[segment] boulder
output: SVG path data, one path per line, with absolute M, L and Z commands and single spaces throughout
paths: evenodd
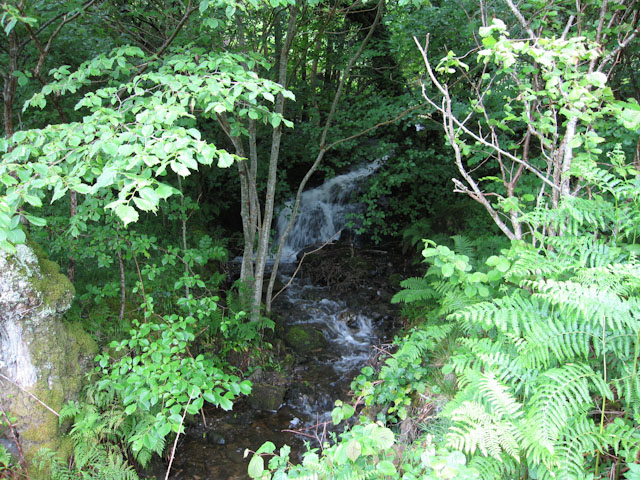
M 313 327 L 306 325 L 294 325 L 289 328 L 285 335 L 285 342 L 290 347 L 299 355 L 306 355 L 312 352 L 326 348 L 327 341 L 323 333 L 319 330 Z
M 19 435 L 21 446 L 27 460 L 31 460 L 40 448 L 47 447 L 62 454 L 70 453 L 72 446 L 60 437 L 62 433 L 57 416 L 41 404 L 46 404 L 51 410 L 58 411 L 66 401 L 77 398 L 87 368 L 97 349 L 92 339 L 79 325 L 62 322 L 61 315 L 70 307 L 74 294 L 73 287 L 66 277 L 60 273 L 58 265 L 50 260 L 34 245 L 17 245 L 15 255 L 0 251 L 0 387 L 2 391 L 0 405 L 14 420 L 14 427 Z M 8 432 L 0 430 L 0 438 L 5 437 L 3 443 L 7 443 Z
M 257 368 L 249 378 L 252 383 L 252 391 L 248 399 L 250 406 L 256 410 L 276 411 L 283 405 L 285 395 L 287 391 L 286 385 L 287 379 L 282 375 L 277 372 L 264 372 L 261 368 Z

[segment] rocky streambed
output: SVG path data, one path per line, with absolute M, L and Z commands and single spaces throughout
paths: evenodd
M 389 342 L 399 326 L 397 312 L 389 302 L 403 268 L 402 260 L 391 258 L 381 250 L 353 251 L 350 247 L 330 246 L 306 260 L 294 283 L 275 301 L 274 310 L 277 321 L 274 343 L 281 352 L 281 368 L 274 371 L 255 370 L 251 378 L 254 384 L 252 395 L 236 403 L 232 412 L 224 412 L 214 409 L 206 410 L 203 418 L 191 425 L 181 442 L 170 478 L 174 480 L 208 480 L 247 479 L 248 460 L 242 456 L 246 448 L 255 450 L 266 441 L 274 442 L 277 447 L 288 443 L 292 448 L 292 458 L 303 449 L 305 441 L 315 447 L 324 430 L 323 422 L 328 421 L 336 399 L 347 400 L 351 380 L 375 353 L 374 345 Z M 284 268 L 284 280 L 294 270 L 291 265 Z

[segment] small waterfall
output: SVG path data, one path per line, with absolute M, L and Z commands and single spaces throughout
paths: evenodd
M 378 299 L 362 292 L 336 293 L 325 286 L 315 285 L 301 275 L 292 280 L 291 284 L 274 303 L 274 310 L 279 316 L 280 327 L 285 330 L 294 326 L 304 326 L 323 335 L 326 341 L 325 346 L 303 353 L 296 353 L 296 362 L 286 372 L 289 381 L 283 405 L 276 411 L 253 411 L 239 402 L 240 411 L 221 413 L 207 425 L 202 423 L 181 446 L 182 455 L 174 466 L 178 472 L 171 480 L 195 478 L 210 480 L 233 480 L 247 478 L 247 464 L 242 455 L 245 448 L 257 449 L 267 439 L 279 446 L 285 443 L 292 445 L 292 458 L 297 458 L 310 434 L 324 435 L 330 429 L 331 413 L 336 399 L 346 400 L 351 381 L 366 363 L 373 345 L 381 340 L 383 315 L 376 315 Z M 361 206 L 352 200 L 362 181 L 375 172 L 382 161 L 378 161 L 329 180 L 322 185 L 303 193 L 297 219 L 284 247 L 279 273 L 283 283 L 287 283 L 296 268 L 296 254 L 306 246 L 324 243 L 345 226 L 348 214 L 358 212 Z M 286 227 L 291 210 L 289 205 L 280 215 L 278 222 L 279 233 Z M 292 435 L 291 430 L 299 430 L 304 435 Z
M 282 262 L 289 262 L 294 261 L 298 252 L 307 246 L 324 243 L 331 238 L 346 225 L 348 214 L 357 212 L 361 209 L 361 205 L 353 201 L 353 194 L 357 189 L 361 182 L 377 170 L 381 162 L 377 160 L 367 165 L 330 179 L 320 186 L 303 192 L 296 221 L 286 240 L 282 255 Z M 278 238 L 288 225 L 293 204 L 291 199 L 280 213 L 277 224 Z M 335 239 L 339 238 L 338 234 Z

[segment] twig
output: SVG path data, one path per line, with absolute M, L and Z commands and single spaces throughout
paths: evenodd
M 165 476 L 165 480 L 168 480 L 173 462 L 175 457 L 175 453 L 177 446 L 178 440 L 180 435 L 180 431 L 187 413 L 187 409 L 192 399 L 191 395 L 185 407 L 178 430 L 176 434 L 172 448 L 168 466 Z
M 32 393 L 28 391 L 18 384 L 9 378 L 4 375 L 0 373 L 0 377 L 1 377 L 9 382 L 28 395 L 34 399 L 38 402 L 57 417 L 60 417 L 59 413 L 54 410 L 37 397 Z
M 305 252 L 302 257 L 298 264 L 296 269 L 287 283 L 271 298 L 271 303 L 281 293 L 290 286 L 301 267 L 307 255 L 310 255 L 319 251 L 332 242 L 344 229 L 338 231 L 319 247 L 311 251 Z
M 17 449 L 18 453 L 18 460 L 23 470 L 24 476 L 27 480 L 29 477 L 27 465 L 20 442 L 16 433 L 15 428 L 13 424 L 6 413 L 4 407 L 0 401 L 0 413 L 4 419 L 6 423 L 9 430 L 10 435 Z

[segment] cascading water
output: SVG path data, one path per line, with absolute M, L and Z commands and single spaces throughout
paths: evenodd
M 330 412 L 336 399 L 345 399 L 351 380 L 368 359 L 372 345 L 378 342 L 380 324 L 372 320 L 374 313 L 380 319 L 381 304 L 375 300 L 355 301 L 359 292 L 351 292 L 350 298 L 330 292 L 328 288 L 311 284 L 297 277 L 272 306 L 280 318 L 285 332 L 297 325 L 320 331 L 327 341 L 327 347 L 298 355 L 295 367 L 288 373 L 289 382 L 284 404 L 275 412 L 246 410 L 233 411 L 218 419 L 214 425 L 199 425 L 184 442 L 172 480 L 203 479 L 211 480 L 247 479 L 247 461 L 241 456 L 245 448 L 256 449 L 268 439 L 278 445 L 289 443 L 297 451 L 302 448 L 302 437 L 292 435 L 290 430 L 305 430 L 330 419 Z M 285 245 L 281 263 L 281 280 L 286 283 L 295 268 L 296 254 L 305 247 L 326 242 L 346 225 L 348 213 L 357 212 L 360 206 L 352 202 L 353 192 L 357 191 L 362 181 L 377 170 L 379 161 L 331 179 L 322 185 L 303 193 L 297 219 Z M 290 210 L 284 208 L 278 221 L 278 228 L 281 233 L 289 219 Z
M 355 213 L 361 209 L 361 205 L 353 201 L 353 194 L 358 188 L 362 181 L 374 173 L 380 165 L 381 161 L 377 160 L 369 164 L 333 178 L 316 188 L 308 190 L 302 193 L 298 214 L 293 227 L 286 240 L 282 255 L 282 262 L 294 261 L 298 252 L 305 247 L 326 242 L 335 236 L 335 240 L 339 239 L 340 234 L 336 235 L 346 224 L 348 214 Z M 282 234 L 288 225 L 292 209 L 293 202 L 289 201 L 284 207 L 279 216 L 277 224 L 278 239 Z
M 328 289 L 308 284 L 296 279 L 285 293 L 279 308 L 290 311 L 288 325 L 304 325 L 320 330 L 328 341 L 329 346 L 324 354 L 317 357 L 314 362 L 324 370 L 325 394 L 308 395 L 304 393 L 296 398 L 290 398 L 289 404 L 293 411 L 308 419 L 326 419 L 335 399 L 330 393 L 336 394 L 345 387 L 357 371 L 367 360 L 371 346 L 376 340 L 372 320 L 361 311 L 348 308 L 345 301 L 338 298 L 328 298 Z M 315 188 L 303 192 L 297 217 L 284 245 L 282 256 L 284 278 L 292 267 L 286 264 L 295 261 L 298 253 L 306 247 L 323 244 L 331 239 L 338 240 L 340 235 L 348 220 L 348 215 L 360 211 L 362 207 L 353 198 L 363 181 L 379 168 L 381 161 L 377 160 L 371 163 L 335 177 Z M 278 234 L 282 233 L 289 223 L 292 205 L 291 200 L 281 212 L 278 221 Z

